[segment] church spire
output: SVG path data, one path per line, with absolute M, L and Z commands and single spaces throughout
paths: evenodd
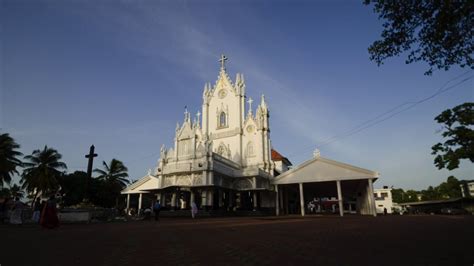
M 200 119 L 201 113 L 199 110 L 196 114 L 196 123 L 199 128 L 200 126 Z
M 185 108 L 184 117 L 184 122 L 190 122 L 190 114 L 187 109 L 187 106 L 183 107 Z
M 266 107 L 265 97 L 263 93 L 261 96 L 261 105 L 260 103 L 261 106 L 266 108 L 267 106 Z

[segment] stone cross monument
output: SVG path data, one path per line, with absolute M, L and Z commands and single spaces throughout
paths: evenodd
M 86 186 L 86 190 L 85 194 L 84 201 L 87 201 L 89 198 L 89 191 L 90 181 L 92 177 L 93 159 L 98 156 L 95 152 L 94 154 L 95 147 L 93 144 L 90 148 L 89 154 L 85 155 L 85 158 L 88 158 L 87 177 Z

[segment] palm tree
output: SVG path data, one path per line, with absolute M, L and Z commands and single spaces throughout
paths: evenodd
M 120 192 L 129 183 L 127 169 L 121 161 L 114 159 L 112 159 L 109 165 L 103 160 L 103 166 L 104 170 L 100 169 L 95 169 L 94 172 L 100 174 L 97 178 L 103 182 L 102 190 L 103 189 L 107 190 L 107 195 L 103 194 L 101 198 L 101 204 L 108 206 L 110 207 L 115 198 L 115 206 L 118 207 Z
M 4 188 L 3 187 L 3 183 L 10 183 L 11 179 L 13 173 L 19 174 L 15 167 L 23 165 L 22 163 L 17 157 L 22 155 L 22 153 L 16 150 L 20 147 L 8 133 L 3 133 L 5 134 L 0 134 L 0 187 Z
M 34 150 L 31 155 L 25 156 L 24 159 L 28 161 L 23 163 L 25 168 L 23 172 L 21 182 L 24 189 L 35 194 L 33 201 L 40 192 L 44 195 L 48 193 L 55 192 L 59 187 L 59 183 L 58 179 L 62 173 L 61 171 L 67 169 L 66 164 L 60 161 L 62 155 L 58 153 L 58 151 L 52 148 L 45 146 L 43 150 Z
M 23 198 L 24 194 L 24 190 L 19 185 L 15 184 L 11 186 L 10 187 L 10 192 L 11 196 L 16 197 Z
M 103 160 L 103 164 L 104 170 L 96 168 L 94 172 L 99 174 L 98 179 L 106 182 L 111 184 L 115 184 L 123 188 L 128 184 L 129 184 L 127 169 L 121 161 L 114 159 L 112 159 L 109 165 L 104 161 Z

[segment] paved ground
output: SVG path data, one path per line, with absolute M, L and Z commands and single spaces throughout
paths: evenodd
M 211 218 L 192 220 L 188 219 L 164 218 L 158 223 L 147 221 L 83 225 L 64 225 L 56 230 L 44 230 L 32 225 L 17 227 L 0 225 L 0 266 L 21 265 L 226 265 L 232 264 L 251 265 L 423 265 L 474 265 L 474 216 L 396 216 L 376 217 L 347 216 L 342 218 L 334 216 L 271 218 Z

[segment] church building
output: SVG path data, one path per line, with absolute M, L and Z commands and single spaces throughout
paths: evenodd
M 345 211 L 375 215 L 372 182 L 378 178 L 378 173 L 323 158 L 318 154 L 308 161 L 297 167 L 290 170 L 292 163 L 273 148 L 270 136 L 270 111 L 263 94 L 254 111 L 253 106 L 254 101 L 246 96 L 246 86 L 243 74 L 237 73 L 234 81 L 229 77 L 225 64 L 227 59 L 223 54 L 220 59 L 220 69 L 217 80 L 214 84 L 206 83 L 203 90 L 202 110 L 194 117 L 185 109 L 183 122 L 176 125 L 173 147 L 161 146 L 160 157 L 154 172 L 149 171 L 147 175 L 127 187 L 121 193 L 127 195 L 127 209 L 131 208 L 132 197 L 138 195 L 137 209 L 142 209 L 147 198 L 147 208 L 152 200 L 160 200 L 164 210 L 176 211 L 190 208 L 190 203 L 195 202 L 198 208 L 206 212 L 241 212 L 258 211 L 262 213 L 282 214 L 297 213 L 306 214 L 308 201 L 319 202 L 320 211 L 324 199 L 337 198 L 337 206 L 342 216 Z M 342 195 L 342 187 L 347 194 L 344 199 Z M 308 188 L 304 192 L 304 185 Z

